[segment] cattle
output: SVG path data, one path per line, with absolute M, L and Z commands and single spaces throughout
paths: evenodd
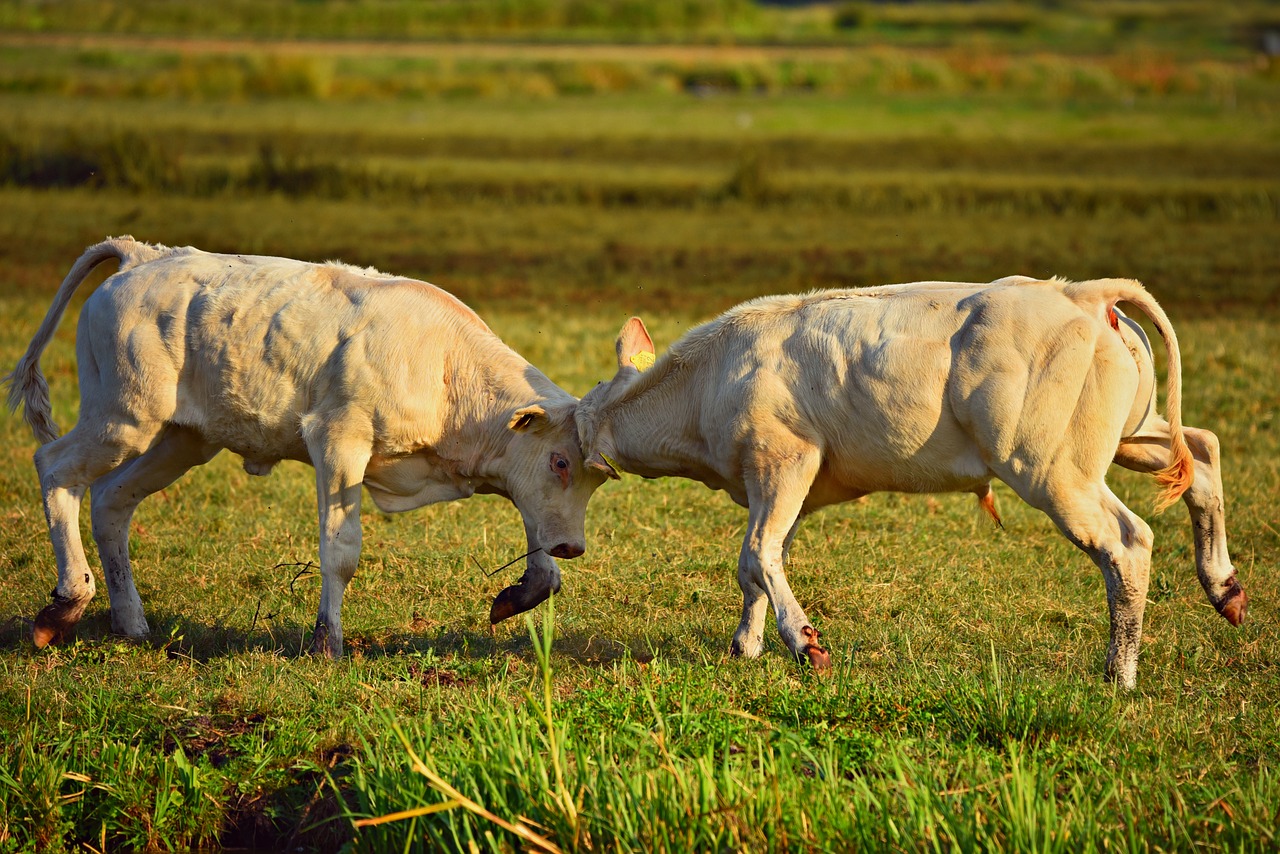
M 986 284 L 930 282 L 757 298 L 687 333 L 655 362 L 654 344 L 640 319 L 629 319 L 616 341 L 617 373 L 584 395 L 575 414 L 587 464 L 615 478 L 625 471 L 645 477 L 685 477 L 726 492 L 750 512 L 737 570 L 744 603 L 730 654 L 755 658 L 762 650 L 766 597 L 774 612 L 780 635 L 792 654 L 821 670 L 831 659 L 790 588 L 783 568 L 801 517 L 825 506 L 881 491 L 910 493 L 973 492 L 994 515 L 990 484 L 996 478 L 1050 518 L 1102 570 L 1111 615 L 1106 674 L 1127 688 L 1134 688 L 1152 548 L 1152 529 L 1113 494 L 1104 478 L 1110 462 L 1155 475 L 1162 488 L 1158 510 L 1182 497 L 1192 517 L 1198 576 L 1211 604 L 1234 626 L 1243 621 L 1247 601 L 1227 553 L 1218 443 L 1213 433 L 1181 425 L 1181 363 L 1177 338 L 1165 312 L 1137 281 L 1117 279 L 1076 282 L 1011 277 Z M 1156 326 L 1167 350 L 1166 421 L 1156 411 L 1154 368 L 1143 328 L 1115 307 L 1118 301 L 1137 307 Z
M 585 551 L 584 519 L 587 501 L 606 476 L 584 465 L 574 419 L 577 401 L 502 342 L 475 312 L 449 293 L 428 283 L 344 265 L 148 245 L 123 236 L 91 246 L 73 265 L 24 356 L 8 379 L 10 408 L 21 408 L 40 443 L 35 462 L 58 571 L 57 587 L 34 621 L 33 640 L 39 648 L 70 633 L 96 590 L 78 530 L 82 496 L 90 492 L 92 529 L 109 591 L 112 632 L 142 638 L 149 630 L 130 567 L 127 530 L 138 503 L 227 448 L 240 456 L 249 475 L 267 475 L 279 460 L 299 460 L 315 468 L 318 498 L 321 593 L 311 652 L 339 658 L 343 650 L 340 607 L 361 551 L 361 485 L 381 511 L 398 512 L 481 493 L 497 493 L 511 499 L 523 517 L 529 552 L 524 577 L 496 597 L 490 617 L 494 622 L 533 607 L 560 587 L 557 558 L 575 558 Z M 76 342 L 80 399 L 79 423 L 60 439 L 51 417 L 49 390 L 38 363 L 75 291 L 94 267 L 114 259 L 120 268 L 87 298 L 80 313 Z

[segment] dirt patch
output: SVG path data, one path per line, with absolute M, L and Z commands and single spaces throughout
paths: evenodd
M 319 770 L 306 770 L 285 787 L 277 790 L 239 793 L 228 806 L 219 842 L 225 849 L 331 851 L 338 850 L 351 839 L 351 824 L 340 818 L 350 807 Z M 337 777 L 342 776 L 339 766 L 354 754 L 354 749 L 345 743 L 323 750 L 317 761 Z
M 267 717 L 259 712 L 240 717 L 220 721 L 209 715 L 201 715 L 187 722 L 176 732 L 166 736 L 163 749 L 167 754 L 180 747 L 186 756 L 192 759 L 206 758 L 214 768 L 222 768 L 237 752 L 234 746 L 227 743 L 238 736 L 255 731 L 265 724 Z
M 411 662 L 408 668 L 409 677 L 423 686 L 429 688 L 439 687 L 448 689 L 465 687 L 474 683 L 475 678 L 463 677 L 450 670 L 434 666 L 421 666 Z

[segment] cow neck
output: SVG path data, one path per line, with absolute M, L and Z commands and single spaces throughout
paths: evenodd
M 505 458 L 515 434 L 509 427 L 512 413 L 518 408 L 536 403 L 547 404 L 567 399 L 568 395 L 496 336 L 472 350 L 476 358 L 449 368 L 447 385 L 449 417 L 441 446 L 448 449 L 447 456 L 457 464 L 459 472 L 463 477 L 490 485 L 503 491 L 507 490 Z
M 613 448 L 612 456 L 626 472 L 645 477 L 684 476 L 698 478 L 706 456 L 699 426 L 699 396 L 688 391 L 696 373 L 689 366 L 676 364 L 665 355 L 649 372 L 639 378 L 616 400 L 604 406 L 600 420 Z

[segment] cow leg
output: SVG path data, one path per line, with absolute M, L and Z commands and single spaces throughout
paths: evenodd
M 62 437 L 40 447 L 34 457 L 41 488 L 43 503 L 58 570 L 58 583 L 51 595 L 52 602 L 40 611 L 34 622 L 33 641 L 38 648 L 60 641 L 69 634 L 81 617 L 96 588 L 84 551 L 79 529 L 79 513 L 84 495 L 90 484 L 128 459 L 144 451 L 156 432 L 116 422 L 91 433 L 79 425 Z M 87 423 L 103 423 L 90 417 Z
M 731 644 L 730 655 L 737 657 L 755 658 L 759 656 L 763 649 L 763 638 L 767 599 L 766 591 L 752 580 L 752 574 L 748 564 L 740 558 L 738 574 L 738 581 L 743 594 L 743 601 L 742 617 Z M 799 516 L 784 539 L 781 563 L 785 566 L 791 544 L 798 530 L 801 520 Z
M 334 427 L 322 425 L 310 428 L 304 421 L 303 430 L 309 453 L 316 470 L 320 535 L 321 593 L 317 619 L 310 648 L 311 653 L 339 659 L 344 651 L 340 612 L 345 590 L 357 567 L 362 541 L 360 514 L 361 489 L 365 470 L 372 455 L 371 428 L 361 430 L 343 422 L 351 417 L 345 413 L 330 413 L 327 417 L 335 423 Z
M 561 574 L 556 560 L 540 549 L 527 555 L 526 570 L 517 583 L 504 588 L 495 598 L 491 606 L 490 619 L 492 625 L 532 609 L 560 590 L 561 584 Z M 525 519 L 526 542 L 529 549 L 534 549 L 537 537 L 536 528 L 529 520 Z
M 1184 435 L 1195 460 L 1195 477 L 1191 486 L 1183 495 L 1192 523 L 1197 573 L 1200 582 L 1211 604 L 1233 625 L 1239 625 L 1245 617 L 1248 599 L 1238 580 L 1228 552 L 1225 519 L 1225 499 L 1222 485 L 1218 439 L 1211 431 L 1184 427 Z M 1140 472 L 1153 473 L 1165 467 L 1169 461 L 1168 424 L 1159 422 L 1137 439 L 1121 442 L 1113 461 L 1122 466 Z
M 1102 483 L 1082 484 L 1063 473 L 1063 477 L 1051 477 L 1046 481 L 1054 485 L 1055 491 L 1047 496 L 1028 494 L 1011 483 L 1023 498 L 1049 515 L 1068 539 L 1090 556 L 1102 572 L 1106 587 L 1110 618 L 1110 640 L 1106 662 L 1106 675 L 1127 689 L 1135 689 L 1138 659 L 1149 578 L 1153 535 L 1147 523 L 1131 511 Z
M 151 449 L 99 478 L 90 487 L 90 506 L 93 534 L 102 563 L 111 605 L 111 631 L 117 634 L 138 638 L 146 636 L 149 630 L 141 601 L 134 584 L 130 565 L 128 535 L 132 516 L 142 500 L 174 482 L 191 468 L 208 462 L 221 448 L 207 443 L 195 432 L 171 425 Z
M 782 640 L 797 658 L 808 659 L 816 669 L 830 667 L 829 653 L 818 644 L 819 635 L 794 597 L 785 575 L 785 557 L 810 487 L 819 468 L 821 459 L 818 450 L 810 446 L 799 447 L 779 461 L 779 442 L 760 443 L 770 450 L 750 466 L 746 478 L 749 518 L 739 563 L 738 580 L 744 596 L 743 616 L 732 643 L 731 652 L 742 655 L 758 655 L 762 644 L 762 601 L 758 591 L 763 590 L 773 608 Z

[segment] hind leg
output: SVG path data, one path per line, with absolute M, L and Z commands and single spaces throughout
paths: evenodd
M 1092 558 L 1104 576 L 1110 617 L 1110 639 L 1106 661 L 1106 675 L 1130 691 L 1136 687 L 1136 675 L 1150 571 L 1152 532 L 1146 522 L 1131 511 L 1101 482 L 1080 484 L 1064 478 L 1056 481 L 1051 491 L 1039 494 L 1032 490 L 1022 496 L 1031 504 L 1049 515 L 1068 539 Z
M 1197 575 L 1209 601 L 1233 625 L 1239 625 L 1245 617 L 1248 599 L 1238 580 L 1228 552 L 1225 519 L 1225 498 L 1222 484 L 1218 439 L 1211 431 L 1184 427 L 1184 435 L 1195 460 L 1195 477 L 1191 486 L 1183 495 L 1192 523 Z M 1161 421 L 1144 430 L 1140 437 L 1124 440 L 1116 451 L 1114 462 L 1126 468 L 1151 474 L 1164 468 L 1169 462 L 1168 424 Z
M 111 631 L 117 634 L 137 638 L 146 636 L 149 631 L 142 604 L 133 581 L 130 562 L 128 536 L 132 516 L 142 500 L 171 484 L 193 467 L 205 464 L 219 452 L 220 447 L 207 443 L 196 432 L 171 424 L 155 445 L 145 453 L 127 462 L 95 481 L 90 488 L 90 506 L 93 534 L 101 559 L 111 605 Z
M 93 434 L 78 426 L 62 437 L 41 447 L 35 455 L 45 512 L 58 569 L 58 583 L 51 595 L 52 602 L 40 611 L 34 623 L 33 640 L 37 648 L 61 640 L 74 628 L 95 592 L 95 583 L 85 555 L 79 529 L 79 513 L 83 497 L 89 485 L 127 460 L 145 451 L 158 431 L 116 424 L 108 426 Z

